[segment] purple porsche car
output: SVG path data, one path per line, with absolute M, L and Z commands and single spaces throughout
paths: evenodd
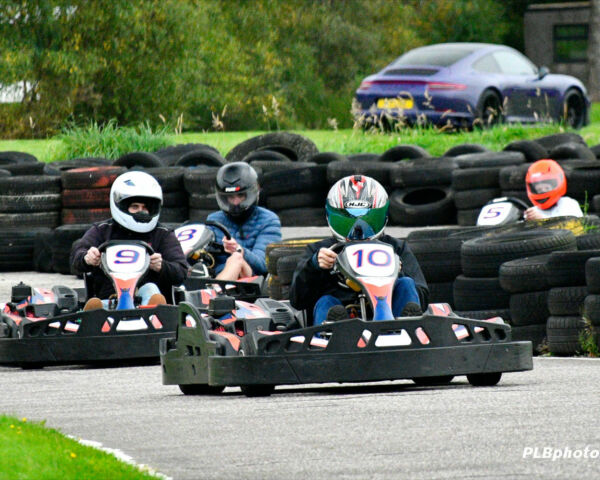
M 480 43 L 447 43 L 427 46 L 408 51 L 379 72 L 364 79 L 357 91 L 353 111 L 355 119 L 361 126 L 378 125 L 387 127 L 400 121 L 410 124 L 430 123 L 438 126 L 469 127 L 476 125 L 486 126 L 504 122 L 562 122 L 574 128 L 579 128 L 589 123 L 590 102 L 585 86 L 577 79 L 569 75 L 550 74 L 546 67 L 537 67 L 526 57 L 508 46 Z

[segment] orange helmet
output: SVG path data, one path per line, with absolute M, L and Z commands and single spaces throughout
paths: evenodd
M 555 205 L 560 198 L 566 193 L 567 187 L 566 178 L 563 170 L 559 164 L 555 161 L 550 159 L 541 159 L 532 164 L 529 168 L 526 177 L 526 186 L 528 197 L 533 204 L 541 209 L 548 209 Z

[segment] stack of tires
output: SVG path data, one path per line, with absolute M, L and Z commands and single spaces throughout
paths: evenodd
M 488 201 L 501 196 L 499 175 L 501 168 L 510 165 L 518 165 L 524 163 L 526 157 L 520 152 L 503 151 L 505 152 L 486 152 L 465 154 L 454 157 L 459 168 L 452 172 L 452 187 L 454 191 L 454 200 L 457 210 L 457 221 L 459 225 L 475 225 L 478 216 L 481 209 Z
M 182 223 L 188 220 L 189 216 L 188 199 L 189 195 L 184 188 L 183 175 L 184 177 L 185 167 L 172 167 L 154 167 L 143 170 L 154 177 L 162 188 L 163 196 L 163 203 L 159 219 L 160 223 Z
M 512 292 L 501 287 L 499 272 L 503 263 L 522 258 L 549 253 L 558 250 L 576 250 L 576 242 L 574 234 L 567 230 L 532 229 L 528 230 L 497 233 L 466 241 L 461 248 L 461 263 L 464 274 L 456 278 L 454 286 L 454 298 L 457 311 L 467 317 L 479 318 L 475 312 L 469 315 L 466 311 L 484 311 L 486 316 L 500 316 L 514 325 L 513 313 L 517 312 L 517 326 L 522 326 L 520 308 L 510 309 L 516 300 L 511 300 Z
M 572 252 L 555 252 L 551 254 L 546 264 L 547 277 L 550 288 L 548 296 L 548 308 L 550 315 L 547 322 L 547 339 L 549 351 L 555 355 L 573 355 L 582 351 L 580 337 L 586 325 L 583 317 L 585 300 L 588 293 L 588 287 L 586 283 L 586 264 L 594 257 L 600 257 L 600 250 L 583 250 Z M 593 276 L 594 261 L 590 263 L 590 272 Z
M 125 167 L 119 166 L 95 166 L 70 169 L 61 172 L 62 192 L 62 225 L 81 224 L 89 224 L 110 218 L 109 194 L 112 184 L 117 177 L 127 171 Z
M 52 272 L 64 274 L 72 274 L 70 259 L 70 254 L 73 243 L 83 237 L 86 231 L 90 228 L 91 224 L 69 224 L 62 225 L 54 229 L 50 238 L 50 253 L 51 263 L 50 267 Z
M 214 166 L 202 166 L 191 169 L 186 169 L 183 175 L 183 184 L 188 196 L 189 207 L 188 216 L 190 221 L 197 222 L 204 222 L 209 214 L 219 209 L 215 193 L 215 188 L 216 176 L 219 168 Z
M 584 342 L 588 342 L 590 351 L 594 349 L 597 353 L 600 348 L 600 257 L 595 257 L 587 260 L 585 267 L 585 274 L 588 293 L 584 301 L 584 313 L 585 325 L 580 336 Z

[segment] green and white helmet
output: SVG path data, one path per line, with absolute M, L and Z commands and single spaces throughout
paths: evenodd
M 361 175 L 352 175 L 338 180 L 329 191 L 326 202 L 326 212 L 328 224 L 334 236 L 340 241 L 357 240 L 370 240 L 375 239 L 381 235 L 387 223 L 388 217 L 389 201 L 387 193 L 381 184 L 372 178 Z

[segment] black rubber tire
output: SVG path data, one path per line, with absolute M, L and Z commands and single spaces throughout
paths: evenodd
M 203 194 L 197 193 L 199 194 L 189 194 L 189 207 L 195 209 L 202 209 L 216 211 L 220 209 L 216 197 L 216 193 Z
M 110 188 L 105 188 L 77 189 L 66 189 L 62 191 L 62 206 L 66 208 L 109 208 Z
M 548 300 L 548 308 L 550 315 L 557 316 L 572 316 L 582 315 L 584 306 L 585 297 L 588 295 L 587 286 L 569 286 L 567 287 L 557 287 L 549 289 Z
M 443 155 L 445 157 L 455 157 L 461 155 L 472 153 L 478 153 L 489 152 L 490 150 L 486 147 L 482 145 L 478 144 L 471 144 L 465 143 L 467 144 L 462 144 L 454 146 L 447 150 Z
M 157 167 L 149 168 L 142 170 L 154 177 L 162 188 L 163 192 L 170 192 L 183 190 L 183 176 L 186 171 L 187 170 L 183 167 L 168 166 L 170 167 Z
M 292 255 L 288 255 L 278 259 L 276 266 L 277 274 L 282 285 L 290 285 L 292 282 L 293 275 L 297 265 L 299 261 L 303 255 L 302 251 Z
M 29 195 L 52 194 L 61 193 L 61 181 L 59 176 L 40 175 L 42 176 L 18 176 L 0 177 L 0 191 L 4 195 Z
M 569 356 L 581 352 L 581 347 L 579 338 L 585 327 L 585 320 L 578 316 L 549 316 L 547 323 L 547 341 L 550 352 L 555 355 L 562 356 Z
M 461 246 L 461 262 L 465 275 L 476 277 L 493 277 L 498 275 L 500 265 L 507 261 L 529 256 L 542 254 L 560 250 L 574 250 L 576 246 L 576 240 L 572 232 L 565 230 L 529 230 L 518 232 L 510 232 L 468 240 Z
M 188 196 L 187 192 L 183 191 L 173 191 L 163 192 L 163 201 L 162 208 L 188 208 Z
M 225 160 L 219 153 L 209 149 L 198 149 L 184 154 L 175 162 L 174 166 L 190 167 L 194 167 L 201 165 L 220 167 L 225 164 Z
M 60 223 L 60 210 L 55 211 L 39 212 L 28 213 L 26 216 L 22 213 L 0 213 L 0 228 L 14 228 L 16 224 L 21 228 L 31 228 L 29 227 L 40 228 L 47 227 L 52 228 L 57 227 Z
M 600 249 L 600 231 L 593 230 L 588 233 L 583 234 L 576 237 L 578 250 L 593 250 Z M 600 251 L 598 255 L 600 257 Z
M 210 193 L 214 193 L 218 168 L 216 167 L 200 167 L 186 170 L 183 176 L 184 189 L 190 194 L 199 193 L 207 194 Z
M 503 122 L 503 113 L 502 100 L 498 93 L 493 90 L 487 89 L 481 94 L 476 107 L 476 118 L 472 125 L 483 128 L 487 128 L 495 126 Z
M 600 294 L 590 294 L 585 297 L 584 302 L 584 308 L 583 310 L 585 318 L 590 321 L 591 324 L 595 326 L 600 326 Z
M 316 191 L 325 192 L 328 190 L 327 175 L 327 166 L 321 165 L 317 165 L 308 167 L 292 168 L 280 171 L 276 171 L 264 174 L 262 178 L 261 185 L 262 191 L 268 196 L 295 193 L 300 193 L 308 191 Z
M 480 213 L 481 209 L 480 207 L 472 209 L 457 209 L 457 224 L 464 227 L 475 226 Z
M 30 176 L 35 175 L 43 175 L 45 168 L 46 164 L 41 162 L 34 163 L 26 162 L 24 163 L 20 163 L 4 165 L 1 165 L 2 170 L 6 171 L 10 175 L 26 175 Z
M 253 151 L 249 153 L 244 157 L 242 161 L 248 163 L 252 164 L 255 162 L 282 163 L 293 163 L 292 159 L 286 155 L 280 152 L 272 150 L 266 149 L 261 150 Z
M 600 257 L 600 250 L 583 250 L 581 251 L 557 252 L 553 252 L 550 256 L 546 264 L 546 273 L 548 285 L 555 287 L 577 286 L 586 284 L 585 268 L 587 260 L 594 257 Z
M 428 301 L 431 305 L 431 303 L 445 303 L 449 304 L 454 309 L 453 281 L 445 282 L 434 282 L 425 277 L 426 279 L 429 291 Z
M 499 278 L 501 287 L 506 291 L 513 293 L 518 293 L 545 290 L 549 288 L 546 272 L 546 263 L 550 257 L 550 254 L 545 254 L 516 259 L 502 263 L 499 269 Z
M 574 168 L 564 170 L 567 178 L 567 182 L 570 196 L 582 199 L 586 198 L 591 199 L 595 195 L 600 193 L 600 162 L 596 161 L 586 165 L 575 165 Z
M 184 155 L 195 150 L 206 149 L 219 153 L 215 147 L 206 144 L 196 143 L 190 143 L 186 144 L 179 144 L 166 147 L 153 152 L 161 161 L 163 165 L 170 166 L 174 165 L 179 158 Z
M 189 216 L 189 212 L 187 207 L 163 207 L 160 212 L 159 221 L 162 223 L 176 223 L 180 224 L 188 220 Z
M 274 275 L 278 275 L 278 264 L 280 259 L 292 256 L 293 257 L 303 254 L 306 247 L 306 245 L 302 244 L 295 245 L 291 245 L 279 246 L 268 250 L 266 253 L 266 264 L 268 273 Z
M 489 152 L 466 154 L 454 157 L 460 168 L 473 168 L 494 167 L 498 167 L 514 165 L 519 165 L 525 163 L 525 156 L 521 152 L 511 151 L 503 151 L 499 152 Z
M 401 161 L 396 163 L 390 172 L 390 186 L 399 188 L 432 186 L 450 185 L 452 181 L 452 172 L 458 168 L 457 163 L 450 157 L 428 157 Z
M 477 168 L 455 169 L 452 173 L 452 187 L 455 191 L 461 191 L 474 189 L 493 188 L 499 190 L 499 173 L 502 167 L 485 167 L 481 168 Z
M 594 153 L 587 146 L 577 142 L 567 142 L 569 143 L 564 143 L 552 148 L 548 153 L 548 157 L 557 161 L 575 159 L 586 160 L 596 162 L 598 161 Z
M 538 143 L 548 151 L 558 145 L 569 142 L 577 142 L 582 144 L 587 145 L 585 141 L 581 135 L 571 132 L 552 134 L 535 139 L 533 140 Z
M 215 211 L 216 210 L 208 209 L 199 209 L 189 208 L 188 214 L 190 222 L 205 222 L 208 216 L 209 215 Z
M 545 324 L 550 314 L 548 308 L 547 300 L 549 295 L 547 290 L 534 292 L 527 292 L 511 295 L 509 304 L 511 315 L 511 323 L 516 326 L 526 326 L 540 324 Z
M 396 225 L 416 226 L 435 225 L 446 225 L 455 223 L 456 211 L 454 206 L 452 190 L 448 187 L 439 186 L 441 187 L 417 187 L 406 189 L 400 189 L 394 190 L 390 196 L 390 204 L 389 211 L 391 224 Z
M 303 208 L 284 209 L 277 211 L 280 218 L 282 227 L 305 226 L 327 226 L 327 222 L 325 214 L 325 209 L 322 207 L 301 207 Z
M 57 193 L 53 194 L 27 195 L 0 195 L 0 212 L 5 213 L 26 213 L 35 212 L 58 211 L 61 209 L 61 194 Z
M 128 170 L 122 166 L 97 166 L 93 167 L 89 167 L 77 168 L 61 172 L 61 181 L 63 189 L 69 189 L 73 190 L 77 189 L 104 188 L 110 187 L 116 178 Z
M 25 152 L 13 151 L 0 151 L 0 165 L 16 164 L 23 163 L 37 163 L 38 159 L 33 155 Z
M 361 153 L 355 153 L 347 155 L 347 160 L 355 162 L 378 162 L 380 158 L 379 154 L 367 152 L 363 152 Z
M 182 384 L 178 385 L 181 392 L 185 395 L 217 395 L 223 392 L 225 388 L 224 386 L 213 386 L 206 384 Z
M 590 293 L 596 294 L 600 294 L 600 258 L 596 257 L 592 257 L 586 261 L 585 268 L 585 274 L 586 284 Z
M 320 152 L 310 157 L 309 162 L 312 162 L 316 164 L 321 165 L 330 163 L 334 161 L 347 161 L 348 159 L 346 156 L 335 152 Z
M 567 91 L 563 100 L 562 117 L 564 123 L 571 128 L 578 129 L 584 126 L 586 118 L 586 108 L 585 101 L 582 94 L 579 90 L 572 88 Z
M 506 309 L 477 310 L 471 311 L 462 311 L 456 310 L 455 313 L 460 317 L 479 320 L 487 320 L 493 318 L 498 317 L 502 318 L 505 323 L 510 323 L 511 317 L 510 311 L 507 307 Z
M 273 132 L 253 137 L 239 144 L 229 151 L 225 157 L 228 162 L 241 161 L 249 153 L 258 150 L 273 150 L 282 153 L 294 161 L 307 161 L 313 156 L 318 153 L 318 149 L 314 143 L 306 137 L 297 134 L 286 132 Z
M 514 326 L 511 328 L 512 332 L 512 341 L 531 341 L 532 343 L 534 355 L 542 353 L 546 348 L 546 322 L 541 324 L 524 326 Z
M 110 208 L 77 208 L 69 209 L 63 208 L 61 214 L 62 224 L 78 224 L 93 223 L 111 218 Z
M 327 190 L 319 191 L 314 191 L 310 190 L 303 193 L 298 193 L 275 195 L 269 195 L 266 199 L 266 204 L 267 208 L 274 211 L 278 211 L 283 209 L 309 207 L 323 207 L 325 204 L 327 194 Z
M 532 164 L 525 164 L 502 167 L 500 170 L 498 177 L 501 190 L 516 190 L 525 192 L 525 180 L 528 168 Z
M 127 168 L 131 168 L 137 166 L 148 168 L 157 167 L 162 167 L 163 163 L 159 157 L 152 153 L 139 151 L 140 152 L 133 152 L 125 154 L 120 157 L 113 162 L 113 165 Z
M 467 379 L 472 386 L 477 387 L 495 386 L 501 380 L 502 374 L 501 372 L 490 372 L 488 373 L 467 374 Z
M 47 163 L 44 168 L 44 173 L 47 175 L 59 175 L 64 171 L 76 168 L 80 168 L 96 166 L 112 166 L 112 160 L 101 157 L 87 157 L 85 158 L 77 158 L 69 160 L 56 161 Z
M 507 146 L 504 147 L 503 151 L 512 151 L 521 152 L 525 157 L 525 161 L 530 163 L 536 161 L 540 159 L 548 158 L 548 151 L 543 146 L 536 142 L 532 140 L 518 140 L 510 142 Z
M 493 199 L 501 196 L 500 188 L 496 187 L 494 188 L 481 188 L 458 191 L 454 192 L 454 201 L 456 208 L 460 210 L 479 209 Z
M 48 273 L 52 272 L 52 258 L 51 243 L 53 235 L 53 229 L 49 228 L 34 229 L 35 237 L 33 247 L 33 251 L 32 266 L 35 271 L 39 272 Z
M 592 146 L 591 145 L 590 149 L 595 155 L 597 159 L 600 159 L 600 144 L 597 144 Z
M 407 159 L 423 158 L 432 157 L 427 150 L 417 145 L 398 145 L 387 150 L 379 157 L 379 161 L 384 162 L 394 162 Z
M 498 277 L 477 278 L 460 275 L 455 278 L 453 292 L 454 304 L 457 310 L 465 311 L 478 310 L 503 309 L 509 307 L 510 294 L 501 289 Z
M 390 185 L 390 174 L 395 164 L 370 161 L 356 161 L 336 161 L 330 162 L 327 166 L 327 181 L 331 186 L 338 180 L 347 176 L 354 175 L 365 175 L 375 179 L 385 187 Z

